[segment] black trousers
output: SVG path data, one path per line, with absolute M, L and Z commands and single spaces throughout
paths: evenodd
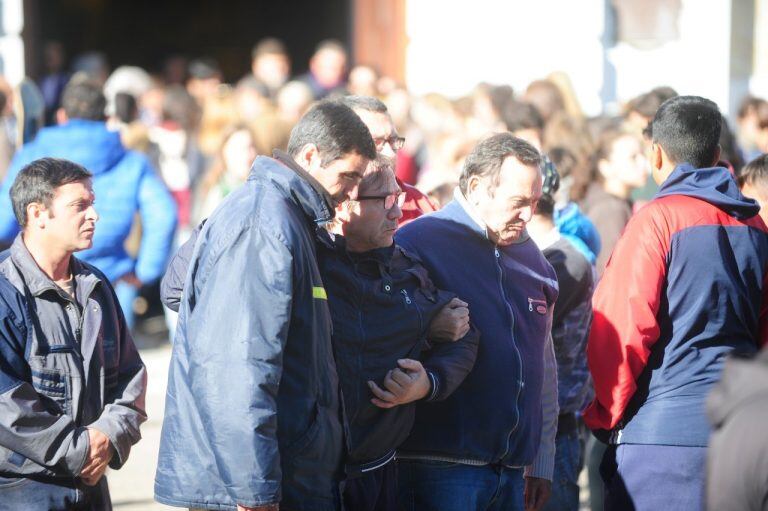
M 343 495 L 344 507 L 345 511 L 398 511 L 397 500 L 397 463 L 393 460 L 382 467 L 346 481 Z

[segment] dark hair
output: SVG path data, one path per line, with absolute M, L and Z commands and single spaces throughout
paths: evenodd
M 525 94 L 525 100 L 535 105 L 545 122 L 546 123 L 554 114 L 565 110 L 565 100 L 561 91 L 552 81 L 544 79 L 542 80 L 536 80 L 530 83 L 527 88 Z
M 136 98 L 132 95 L 126 92 L 118 92 L 115 96 L 115 116 L 122 122 L 127 124 L 132 122 L 138 118 L 138 108 Z
M 506 125 L 508 131 L 513 132 L 521 130 L 532 129 L 541 132 L 544 127 L 544 122 L 542 117 L 534 105 L 517 101 L 513 101 L 508 104 L 502 113 L 502 118 Z
M 260 40 L 252 49 L 252 61 L 264 55 L 282 55 L 287 57 L 288 53 L 283 42 L 276 38 L 268 37 Z
M 174 85 L 167 88 L 163 99 L 162 108 L 162 112 L 163 120 L 175 122 L 179 124 L 184 130 L 192 130 L 198 123 L 201 113 L 200 107 L 196 101 L 182 85 Z
M 188 67 L 188 73 L 190 78 L 203 80 L 220 77 L 221 74 L 218 65 L 215 60 L 208 58 L 201 58 L 192 61 Z
M 41 203 L 49 207 L 54 196 L 56 188 L 70 183 L 79 182 L 91 178 L 92 174 L 80 165 L 69 160 L 54 158 L 42 158 L 33 161 L 22 168 L 11 186 L 10 195 L 14 214 L 20 226 L 25 228 L 28 220 L 26 210 L 28 205 L 32 203 Z
M 627 112 L 636 112 L 644 117 L 649 119 L 653 117 L 664 102 L 670 99 L 678 96 L 677 92 L 669 86 L 661 86 L 655 88 L 648 92 L 636 97 L 629 102 Z
M 723 160 L 731 164 L 736 174 L 741 170 L 745 163 L 741 149 L 732 130 L 731 130 L 727 120 L 723 115 L 722 120 L 722 125 L 719 143 L 721 150 L 720 160 Z
M 62 95 L 61 105 L 69 119 L 83 119 L 88 120 L 101 121 L 105 119 L 105 114 L 106 100 L 101 87 L 93 81 L 80 79 L 73 79 L 66 87 Z
M 347 53 L 345 48 L 339 40 L 333 39 L 327 39 L 322 41 L 316 46 L 314 54 L 320 53 L 321 51 L 328 50 L 338 52 L 346 55 Z
M 500 178 L 500 172 L 502 164 L 507 157 L 514 157 L 523 164 L 540 167 L 542 163 L 542 158 L 539 152 L 531 145 L 523 140 L 505 132 L 492 135 L 479 143 L 466 158 L 459 182 L 460 189 L 466 196 L 469 179 L 473 176 L 489 177 L 494 188 L 498 185 Z
M 336 99 L 339 102 L 354 110 L 360 110 L 378 113 L 388 113 L 387 106 L 379 99 L 371 96 L 351 95 L 343 96 Z
M 697 168 L 709 167 L 713 164 L 718 148 L 722 123 L 722 116 L 716 104 L 708 99 L 696 96 L 678 96 L 663 103 L 650 124 L 650 133 L 653 142 L 658 143 L 664 150 L 669 158 L 676 164 L 688 163 Z
M 353 110 L 337 100 L 325 100 L 317 103 L 306 112 L 291 131 L 287 151 L 292 157 L 296 158 L 303 147 L 308 144 L 312 144 L 316 146 L 322 159 L 322 164 L 326 165 L 351 153 L 356 153 L 368 159 L 375 159 L 377 155 L 375 146 L 367 127 Z
M 757 110 L 760 105 L 766 101 L 761 98 L 749 95 L 746 95 L 742 100 L 739 105 L 737 114 L 737 118 L 740 120 L 748 116 L 748 115 L 756 113 Z
M 750 185 L 760 188 L 763 193 L 768 192 L 768 154 L 764 154 L 752 160 L 737 173 L 739 186 Z

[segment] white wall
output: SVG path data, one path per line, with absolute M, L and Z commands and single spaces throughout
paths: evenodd
M 599 91 L 601 87 L 603 58 L 600 39 L 603 29 L 603 0 L 408 0 L 406 14 L 406 24 L 409 41 L 406 57 L 406 74 L 408 87 L 418 93 L 439 92 L 452 96 L 465 94 L 480 81 L 498 84 L 507 83 L 520 91 L 533 80 L 559 70 L 569 73 L 584 109 L 594 112 L 601 110 Z
M 697 94 L 713 99 L 727 112 L 731 109 L 731 3 L 752 0 L 683 0 L 679 23 L 680 39 L 651 50 L 640 50 L 623 43 L 605 50 L 602 41 L 606 21 L 604 0 L 408 0 L 406 14 L 409 43 L 406 56 L 406 77 L 408 86 L 418 93 L 439 92 L 452 96 L 464 95 L 478 82 L 507 83 L 520 91 L 531 81 L 557 70 L 569 73 L 582 106 L 587 114 L 594 115 L 617 108 L 610 100 L 625 101 L 658 85 L 670 85 L 682 94 Z M 607 90 L 603 90 L 606 63 L 614 65 L 615 75 L 608 74 Z
M 0 19 L 2 23 L 0 27 L 0 72 L 12 86 L 17 85 L 23 78 L 25 74 L 24 55 L 24 47 L 21 35 L 23 24 L 23 15 L 22 0 L 0 0 Z

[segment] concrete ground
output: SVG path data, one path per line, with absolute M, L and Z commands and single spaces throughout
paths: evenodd
M 153 499 L 153 486 L 158 454 L 167 380 L 167 374 L 171 350 L 167 343 L 155 347 L 142 349 L 141 355 L 148 369 L 148 381 L 147 406 L 148 420 L 142 427 L 142 440 L 133 448 L 129 459 L 121 470 L 108 472 L 108 478 L 114 509 L 118 511 L 155 511 L 180 509 L 158 504 Z M 585 472 L 582 472 L 580 480 L 581 485 L 582 511 L 589 510 Z
M 153 499 L 153 489 L 155 470 L 157 461 L 164 406 L 168 367 L 171 349 L 168 343 L 155 348 L 141 350 L 141 355 L 148 369 L 147 413 L 148 419 L 141 428 L 142 440 L 134 446 L 127 462 L 119 471 L 110 471 L 107 476 L 114 508 L 117 511 L 154 511 L 179 509 L 158 504 Z

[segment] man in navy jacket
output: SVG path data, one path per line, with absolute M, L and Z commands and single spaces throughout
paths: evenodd
M 488 509 L 522 510 L 525 499 L 527 508 L 539 509 L 548 496 L 554 461 L 554 439 L 558 413 L 556 365 L 550 333 L 553 307 L 559 293 L 555 272 L 525 231 L 542 191 L 541 156 L 529 143 L 503 132 L 480 142 L 467 158 L 455 199 L 441 211 L 421 217 L 398 230 L 395 242 L 421 259 L 437 287 L 452 291 L 467 302 L 482 336 L 474 369 L 456 391 L 443 402 L 420 402 L 413 431 L 400 450 L 400 505 L 407 509 L 457 511 Z
M 339 484 L 343 451 L 339 385 L 331 345 L 331 321 L 326 292 L 317 266 L 315 242 L 322 225 L 333 218 L 335 205 L 355 194 L 369 160 L 376 157 L 375 146 L 366 127 L 350 108 L 337 103 L 321 102 L 310 109 L 292 130 L 287 154 L 276 150 L 276 158 L 258 157 L 244 186 L 228 196 L 205 223 L 196 240 L 184 284 L 170 370 L 155 489 L 156 500 L 169 505 L 196 508 L 271 511 L 282 507 L 299 511 L 334 511 L 340 508 Z

